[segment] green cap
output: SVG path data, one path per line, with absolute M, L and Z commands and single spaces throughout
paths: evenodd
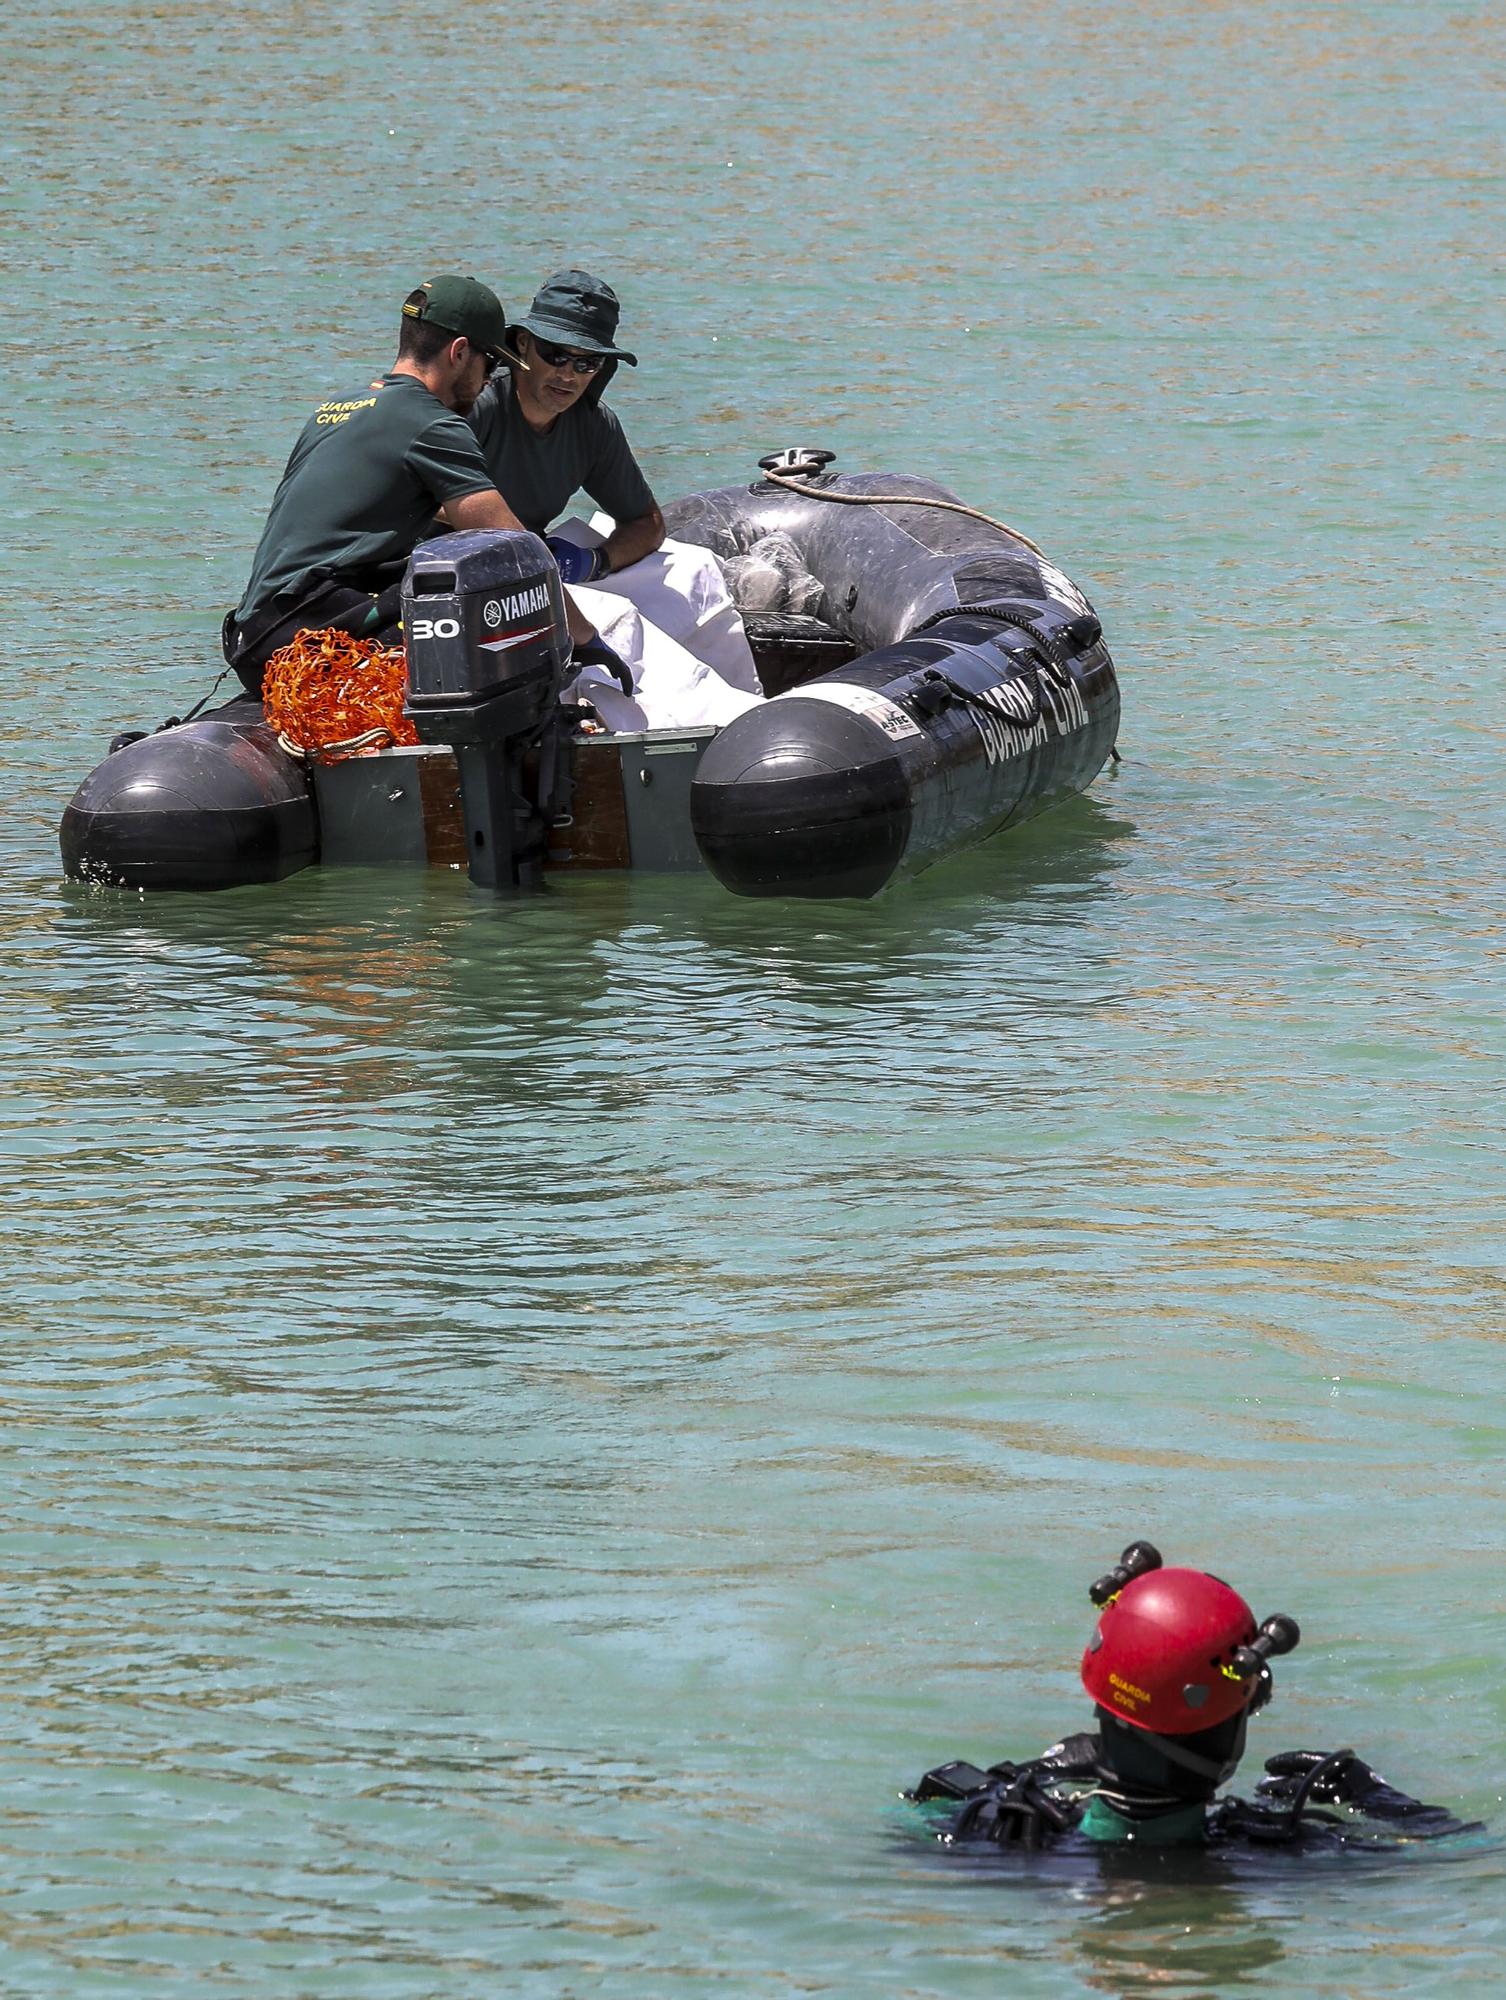
M 469 340 L 475 347 L 495 356 L 502 352 L 507 329 L 505 310 L 494 292 L 474 277 L 446 274 L 425 281 L 402 307 L 402 316 L 427 322 Z

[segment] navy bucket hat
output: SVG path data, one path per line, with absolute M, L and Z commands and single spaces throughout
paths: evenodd
M 509 328 L 509 350 L 516 354 L 515 336 L 520 328 L 545 342 L 636 366 L 637 356 L 615 345 L 620 309 L 619 299 L 610 285 L 584 271 L 572 268 L 558 271 L 539 289 L 527 313 Z

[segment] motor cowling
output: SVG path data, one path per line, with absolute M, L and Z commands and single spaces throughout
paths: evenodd
M 420 545 L 413 553 L 403 585 L 402 612 L 408 659 L 408 712 L 422 741 L 453 744 L 495 743 L 528 734 L 550 715 L 565 682 L 571 647 L 558 568 L 541 538 L 527 531 L 476 530 L 454 533 Z

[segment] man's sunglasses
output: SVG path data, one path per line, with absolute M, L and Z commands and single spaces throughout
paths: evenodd
M 563 369 L 567 367 L 577 375 L 588 376 L 598 372 L 603 365 L 606 357 L 599 355 L 584 355 L 565 348 L 550 345 L 534 337 L 533 345 L 541 360 L 550 368 Z
M 475 342 L 471 342 L 472 349 L 483 356 L 486 366 L 486 377 L 488 381 L 503 365 L 506 357 L 500 352 L 480 347 Z

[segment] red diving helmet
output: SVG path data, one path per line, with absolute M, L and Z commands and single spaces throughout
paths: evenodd
M 1295 1621 L 1283 1616 L 1271 1617 L 1259 1629 L 1247 1602 L 1220 1578 L 1188 1568 L 1162 1568 L 1160 1554 L 1147 1542 L 1136 1542 L 1126 1549 L 1118 1567 L 1094 1583 L 1089 1596 L 1103 1609 L 1082 1661 L 1082 1682 L 1095 1704 L 1126 1723 L 1162 1736 L 1188 1735 L 1212 1728 L 1250 1706 L 1261 1706 L 1270 1693 L 1269 1657 L 1291 1651 L 1301 1637 Z

